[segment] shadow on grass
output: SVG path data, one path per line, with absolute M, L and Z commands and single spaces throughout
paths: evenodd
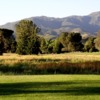
M 62 82 L 32 82 L 16 83 L 0 83 L 0 95 L 9 95 L 24 94 L 29 94 L 40 93 L 38 94 L 45 93 L 43 94 L 49 93 L 54 94 L 54 93 L 58 94 L 57 93 L 69 95 L 100 95 L 100 85 L 98 86 L 96 86 L 96 84 L 100 84 L 100 80 L 96 81 L 81 81 L 75 82 L 77 81 L 72 82 L 74 81 Z

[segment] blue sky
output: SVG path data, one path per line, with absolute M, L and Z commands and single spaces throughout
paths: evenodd
M 57 17 L 62 18 L 60 17 L 65 17 L 73 15 L 87 15 L 91 13 L 91 12 L 100 11 L 100 0 L 0 0 L 0 25 L 4 24 L 8 22 L 10 22 L 18 20 L 25 18 L 36 16 L 44 16 L 53 17 Z

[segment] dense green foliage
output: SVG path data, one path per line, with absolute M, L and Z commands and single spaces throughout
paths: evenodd
M 89 37 L 85 44 L 84 45 L 84 50 L 90 52 L 94 52 L 98 50 L 96 49 L 94 41 L 96 39 L 93 37 Z
M 16 33 L 17 47 L 17 53 L 22 54 L 38 54 L 40 45 L 39 41 L 39 37 L 36 35 L 39 31 L 39 29 L 35 24 L 34 25 L 32 21 L 27 20 L 23 20 L 19 22 L 16 26 Z
M 15 52 L 16 50 L 16 43 L 15 38 L 13 34 L 13 31 L 12 30 L 4 29 L 0 29 L 0 49 L 2 50 L 0 50 L 2 53 L 5 52 Z
M 78 51 L 82 51 L 83 46 L 82 45 L 82 41 L 81 43 L 82 38 L 80 33 L 72 33 L 74 32 L 70 33 L 64 32 L 60 35 L 59 40 L 60 42 L 63 46 L 62 51 L 65 52 L 69 52 Z
M 3 54 L 4 44 L 2 33 L 0 31 L 0 55 L 2 55 Z
M 95 46 L 100 52 L 100 31 L 99 31 L 96 39 L 95 40 Z
M 54 41 L 53 52 L 56 53 L 61 53 L 62 51 L 60 50 L 64 47 L 63 46 L 59 40 L 59 38 Z
M 40 28 L 38 28 L 38 26 L 31 21 L 29 20 L 21 20 L 16 26 L 16 32 L 15 30 L 16 36 L 16 40 L 15 38 L 12 30 L 4 29 L 0 29 L 0 54 L 2 55 L 3 52 L 15 52 L 19 54 L 25 55 L 32 54 L 37 54 L 41 53 L 45 54 L 50 53 L 55 53 L 72 52 L 81 51 L 90 52 L 94 52 L 100 50 L 100 35 L 94 38 L 95 37 L 90 37 L 84 42 L 82 42 L 82 37 L 80 33 L 70 32 L 63 32 L 55 39 L 53 39 L 47 40 L 42 37 L 38 36 L 37 32 L 38 33 L 40 32 Z
M 40 46 L 40 50 L 42 54 L 44 54 L 48 53 L 48 45 L 49 45 L 48 41 L 47 41 L 43 38 L 41 37 L 40 43 L 41 41 Z

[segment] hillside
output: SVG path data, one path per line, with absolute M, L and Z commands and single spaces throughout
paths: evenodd
M 90 14 L 86 16 L 71 16 L 63 18 L 45 17 L 47 16 L 34 17 L 28 18 L 27 19 L 31 20 L 38 25 L 41 29 L 41 33 L 42 35 L 54 37 L 59 35 L 62 31 L 66 31 L 69 32 L 69 31 L 73 32 L 77 32 L 86 33 L 91 35 L 95 35 L 98 31 L 100 28 L 100 10 L 99 12 L 95 12 Z M 17 22 L 8 23 L 4 25 L 1 25 L 0 27 L 2 28 L 6 28 L 10 29 L 15 30 L 15 24 L 19 21 L 15 21 Z

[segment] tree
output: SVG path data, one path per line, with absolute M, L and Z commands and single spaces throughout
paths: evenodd
M 58 38 L 54 41 L 53 52 L 56 53 L 61 53 L 61 50 L 63 46 L 62 45 L 59 40 L 59 38 Z
M 8 29 L 0 29 L 0 33 L 2 38 L 2 42 L 3 42 L 3 52 L 12 52 L 12 51 L 15 52 L 16 51 L 16 40 L 15 40 L 15 37 L 14 38 L 13 31 Z M 13 45 L 13 48 L 12 48 L 12 45 Z M 14 45 L 13 44 L 14 44 Z
M 100 30 L 97 35 L 97 38 L 95 40 L 95 45 L 96 49 L 100 51 Z
M 2 33 L 0 31 L 0 55 L 4 54 L 3 53 L 4 45 Z
M 41 40 L 40 49 L 42 54 L 48 53 L 48 44 L 46 40 L 42 37 Z
M 68 38 L 67 38 L 69 33 L 67 32 L 62 32 L 59 37 L 59 40 L 63 46 L 64 47 L 66 47 L 67 46 L 69 41 Z
M 71 51 L 81 51 L 83 47 L 81 40 L 82 40 L 82 37 L 80 33 L 75 33 L 73 32 L 69 34 L 68 37 L 69 42 L 68 46 L 68 50 Z
M 64 52 L 77 51 L 81 51 L 83 47 L 81 40 L 82 40 L 82 37 L 80 33 L 76 33 L 72 32 L 73 33 L 64 32 L 60 35 L 59 39 L 61 43 L 63 46 L 62 51 Z
M 39 49 L 40 47 L 39 36 L 37 36 L 37 33 L 41 31 L 40 30 L 37 26 L 37 25 L 32 22 L 33 21 L 27 20 L 21 20 L 16 26 L 16 33 L 17 47 L 17 53 L 20 54 L 38 54 L 40 50 Z
M 51 39 L 47 41 L 47 49 L 48 53 L 53 53 L 53 49 L 55 40 Z
M 84 50 L 88 52 L 98 51 L 97 50 L 95 47 L 95 43 L 94 42 L 95 38 L 93 37 L 89 37 L 85 44 L 84 45 Z
M 100 51 L 100 37 L 99 37 L 95 39 L 95 45 L 96 49 Z

